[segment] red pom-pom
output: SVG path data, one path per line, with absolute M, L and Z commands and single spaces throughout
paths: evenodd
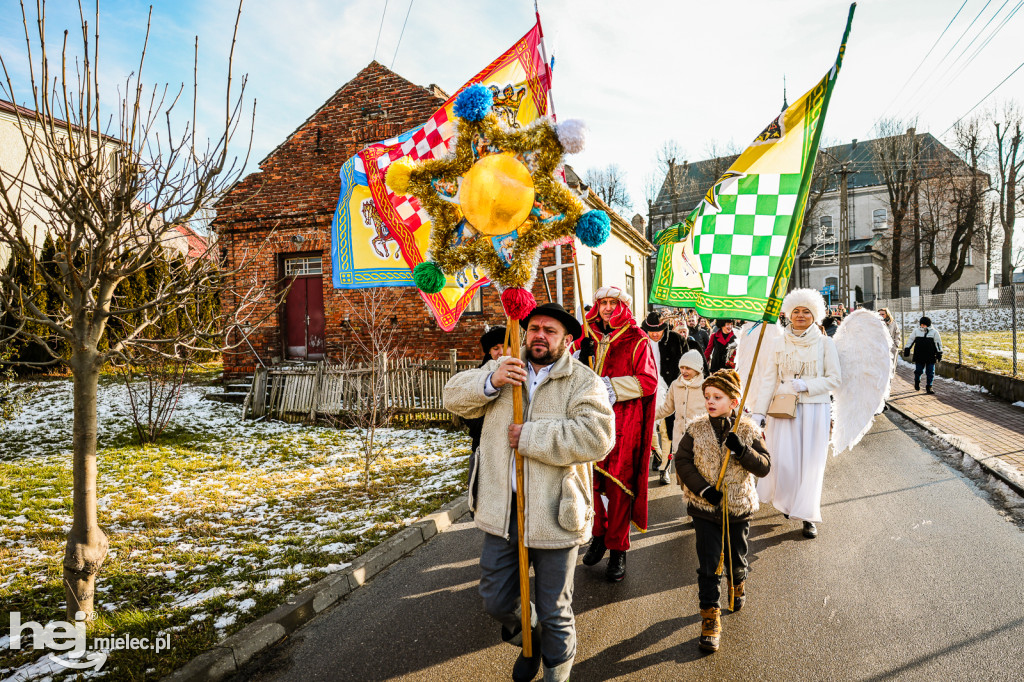
M 514 320 L 520 320 L 525 319 L 536 306 L 536 300 L 531 292 L 524 288 L 513 287 L 505 289 L 501 294 L 501 299 L 504 310 L 509 317 Z

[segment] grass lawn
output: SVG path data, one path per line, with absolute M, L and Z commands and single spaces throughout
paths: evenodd
M 963 349 L 963 365 L 977 367 L 986 371 L 1008 375 L 1012 375 L 1012 331 L 987 331 L 965 332 L 961 334 Z M 955 364 L 958 360 L 956 331 L 943 332 L 944 360 Z M 1018 377 L 1024 372 L 1024 331 L 1018 334 Z
M 111 547 L 97 583 L 97 617 L 88 637 L 171 634 L 170 652 L 113 651 L 97 677 L 121 680 L 155 679 L 167 674 L 328 573 L 344 569 L 352 559 L 462 492 L 470 439 L 462 434 L 439 430 L 382 430 L 389 451 L 374 467 L 375 485 L 370 492 L 363 490 L 356 435 L 352 431 L 270 422 L 241 422 L 240 407 L 202 400 L 208 387 L 193 383 L 185 387 L 176 415 L 160 444 L 144 447 L 134 444 L 125 386 L 114 376 L 102 379 L 99 406 L 99 514 Z M 9 612 L 20 611 L 22 622 L 63 620 L 65 607 L 61 565 L 66 533 L 71 523 L 71 385 L 67 379 L 44 381 L 15 420 L 0 427 L 0 667 L 1 679 L 58 679 L 68 671 L 48 661 L 42 650 L 9 651 Z

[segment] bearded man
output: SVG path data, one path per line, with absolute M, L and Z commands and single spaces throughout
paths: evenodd
M 645 533 L 648 520 L 648 483 L 658 377 L 654 359 L 648 337 L 637 325 L 631 310 L 631 297 L 617 287 L 605 286 L 596 291 L 594 305 L 587 315 L 589 338 L 581 346 L 580 360 L 593 364 L 593 368 L 604 380 L 615 415 L 615 446 L 605 459 L 594 466 L 598 475 L 594 477 L 595 500 L 594 538 L 583 559 L 585 565 L 594 566 L 604 558 L 606 551 L 611 550 L 605 576 L 612 582 L 620 582 L 625 574 L 631 521 Z
M 474 522 L 485 534 L 480 560 L 481 576 L 479 589 L 487 613 L 502 624 L 502 640 L 522 647 L 518 552 L 517 495 L 524 498 L 524 542 L 534 569 L 536 608 L 531 607 L 533 656 L 527 658 L 521 653 L 513 667 L 512 680 L 533 680 L 543 663 L 545 681 L 562 682 L 568 679 L 576 649 L 575 621 L 571 606 L 577 549 L 589 539 L 593 484 L 592 462 L 602 459 L 612 446 L 614 437 L 613 414 L 603 382 L 594 372 L 574 359 L 567 349 L 582 332 L 579 322 L 559 305 L 551 302 L 535 308 L 521 324 L 525 329 L 525 343 L 521 358 L 505 356 L 488 362 L 480 368 L 455 374 L 446 384 L 443 395 L 445 408 L 465 418 L 484 418 L 474 486 L 470 485 L 469 507 L 475 512 Z M 513 386 L 523 386 L 524 424 L 513 424 Z M 523 456 L 524 491 L 517 490 L 513 449 Z

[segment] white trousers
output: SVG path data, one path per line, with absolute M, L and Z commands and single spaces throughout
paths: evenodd
M 766 442 L 771 460 L 771 469 L 768 475 L 756 483 L 760 501 L 771 503 L 776 509 L 796 519 L 814 522 L 821 522 L 820 503 L 830 435 L 831 405 L 827 403 L 814 404 L 798 404 L 795 419 L 780 419 L 769 417 L 765 428 Z

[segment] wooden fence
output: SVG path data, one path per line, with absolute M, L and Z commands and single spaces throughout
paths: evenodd
M 295 368 L 260 368 L 255 375 L 243 408 L 244 418 L 258 418 L 266 416 L 286 421 L 312 423 L 319 421 L 361 421 L 375 406 L 379 413 L 399 422 L 449 422 L 454 416 L 443 408 L 443 386 L 454 373 L 478 366 L 478 360 L 458 360 L 456 350 L 451 350 L 448 360 L 412 361 L 407 358 L 394 359 L 385 354 L 370 362 L 344 366 L 323 363 Z

